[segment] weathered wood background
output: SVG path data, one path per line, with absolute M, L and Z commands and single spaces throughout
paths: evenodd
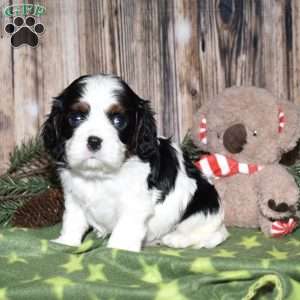
M 155 110 L 160 133 L 167 136 L 172 135 L 179 142 L 191 124 L 191 115 L 205 101 L 228 86 L 249 84 L 267 88 L 276 94 L 296 102 L 300 102 L 300 16 L 300 1 L 295 0 L 122 0 L 41 0 L 30 2 L 45 5 L 47 14 L 39 19 L 45 26 L 46 30 L 37 48 L 26 46 L 14 49 L 10 45 L 10 38 L 4 31 L 4 27 L 10 20 L 1 14 L 0 66 L 0 172 L 5 169 L 9 154 L 15 145 L 36 134 L 49 108 L 51 97 L 57 95 L 64 87 L 81 74 L 104 72 L 121 75 L 133 88 L 141 96 L 152 101 Z M 0 0 L 1 8 L 23 1 Z

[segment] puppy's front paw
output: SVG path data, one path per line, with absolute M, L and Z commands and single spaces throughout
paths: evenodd
M 108 234 L 106 230 L 102 228 L 94 228 L 93 230 L 98 238 L 100 238 L 104 239 Z
M 189 241 L 186 236 L 183 235 L 177 232 L 173 232 L 166 235 L 162 238 L 162 244 L 173 248 L 185 248 L 189 246 L 190 245 Z
M 79 241 L 71 240 L 63 237 L 59 237 L 59 238 L 51 240 L 51 242 L 63 245 L 75 247 L 79 247 L 81 244 L 81 242 Z
M 141 248 L 141 247 L 140 243 L 129 243 L 118 241 L 109 240 L 107 246 L 109 248 L 111 248 L 123 250 L 134 252 L 140 252 Z

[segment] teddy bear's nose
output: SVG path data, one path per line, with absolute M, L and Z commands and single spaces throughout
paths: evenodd
M 223 143 L 227 151 L 234 154 L 239 153 L 243 150 L 243 146 L 246 144 L 247 140 L 247 134 L 245 126 L 243 124 L 239 123 L 239 124 L 232 125 L 231 127 L 227 128 L 223 136 Z

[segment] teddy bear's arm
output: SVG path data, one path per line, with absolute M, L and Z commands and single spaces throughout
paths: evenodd
M 263 215 L 261 214 L 263 213 L 259 212 L 258 219 L 259 225 L 261 230 L 267 237 L 271 237 L 271 233 L 272 221 L 271 221 Z
M 298 201 L 299 191 L 294 179 L 283 166 L 274 164 L 274 165 L 265 166 L 258 174 L 256 182 L 258 212 L 259 224 L 262 230 L 267 236 L 271 236 L 271 230 L 273 222 L 278 221 L 286 222 L 290 218 L 294 218 Z

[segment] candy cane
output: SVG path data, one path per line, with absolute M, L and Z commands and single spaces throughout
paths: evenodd
M 279 220 L 272 223 L 271 229 L 271 233 L 272 237 L 281 237 L 290 233 L 296 228 L 297 224 L 297 222 L 292 218 L 291 218 L 287 221 L 289 222 L 286 222 Z
M 199 127 L 199 130 L 198 137 L 203 144 L 207 144 L 207 122 L 205 117 L 204 116 L 201 120 Z

